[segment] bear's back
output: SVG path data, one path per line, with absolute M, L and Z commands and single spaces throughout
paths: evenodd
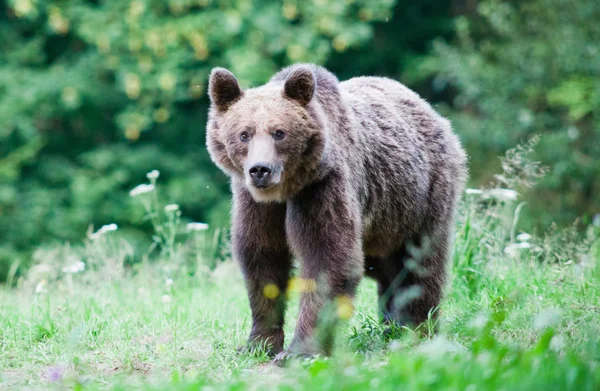
M 422 131 L 426 132 L 435 127 L 437 131 L 450 132 L 449 122 L 441 116 L 425 101 L 415 92 L 397 81 L 382 77 L 356 77 L 338 84 L 347 103 L 359 118 L 374 115 L 381 119 L 378 123 L 386 130 L 384 119 L 394 120 L 403 128 L 408 127 L 403 131 Z M 394 125 L 389 123 L 388 127 Z
M 384 145 L 397 148 L 407 154 L 415 156 L 419 154 L 420 163 L 436 166 L 445 155 L 452 155 L 457 165 L 464 165 L 464 153 L 456 136 L 452 131 L 450 122 L 439 114 L 424 100 L 415 92 L 397 81 L 388 78 L 378 77 L 356 77 L 340 83 L 339 88 L 354 130 L 367 147 L 372 147 L 374 151 L 379 150 Z
M 393 248 L 395 241 L 420 231 L 439 209 L 439 205 L 430 205 L 444 198 L 453 198 L 457 189 L 464 181 L 465 173 L 464 169 L 465 157 L 457 137 L 453 134 L 450 123 L 414 92 L 397 81 L 379 77 L 357 77 L 340 83 L 339 88 L 351 124 L 352 132 L 359 141 L 359 153 L 349 153 L 348 156 L 362 156 L 365 174 L 364 185 L 365 249 L 366 253 L 375 254 Z M 445 219 L 449 211 L 444 210 Z M 345 136 L 337 134 L 332 137 Z

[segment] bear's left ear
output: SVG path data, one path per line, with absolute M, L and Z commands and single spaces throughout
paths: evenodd
M 301 66 L 291 72 L 286 79 L 284 87 L 284 93 L 287 97 L 297 101 L 303 105 L 309 104 L 314 94 L 316 87 L 316 78 L 313 71 L 309 67 Z
M 226 111 L 230 105 L 240 98 L 243 94 L 236 78 L 231 72 L 223 68 L 214 68 L 211 72 L 209 80 L 209 95 L 212 103 L 221 111 Z

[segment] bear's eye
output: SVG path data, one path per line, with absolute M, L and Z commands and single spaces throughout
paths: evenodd
M 245 131 L 240 134 L 240 139 L 242 142 L 246 142 L 249 141 L 250 137 L 249 133 Z
M 282 130 L 276 130 L 273 134 L 273 138 L 276 140 L 282 140 L 285 136 L 285 132 Z

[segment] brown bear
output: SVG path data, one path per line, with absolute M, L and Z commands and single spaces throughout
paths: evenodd
M 328 345 L 315 336 L 315 326 L 324 306 L 342 297 L 347 303 L 354 295 L 363 275 L 374 278 L 378 284 L 379 302 L 385 321 L 416 325 L 428 319 L 442 298 L 457 203 L 466 179 L 466 156 L 457 137 L 452 131 L 450 123 L 414 92 L 394 80 L 380 77 L 358 77 L 342 82 L 326 69 L 310 64 L 299 64 L 282 69 L 264 86 L 243 90 L 232 73 L 222 68 L 213 68 L 209 82 L 210 108 L 207 126 L 207 146 L 213 162 L 230 177 L 233 195 L 232 224 L 233 254 L 241 266 L 245 278 L 252 315 L 252 327 L 247 346 L 262 344 L 279 360 L 292 355 L 329 354 Z M 303 289 L 295 335 L 287 350 L 283 353 L 286 298 L 285 291 L 291 276 L 293 256 L 300 262 L 299 276 Z

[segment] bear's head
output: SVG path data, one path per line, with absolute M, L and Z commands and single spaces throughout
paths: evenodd
M 235 76 L 224 68 L 215 68 L 211 73 L 209 83 L 209 93 L 211 105 L 207 127 L 207 146 L 212 159 L 220 169 L 243 184 L 258 202 L 282 202 L 291 198 L 317 177 L 324 152 L 326 133 L 323 124 L 324 115 L 316 97 L 317 79 L 313 68 L 309 66 L 298 66 L 283 71 L 264 86 L 242 90 Z

